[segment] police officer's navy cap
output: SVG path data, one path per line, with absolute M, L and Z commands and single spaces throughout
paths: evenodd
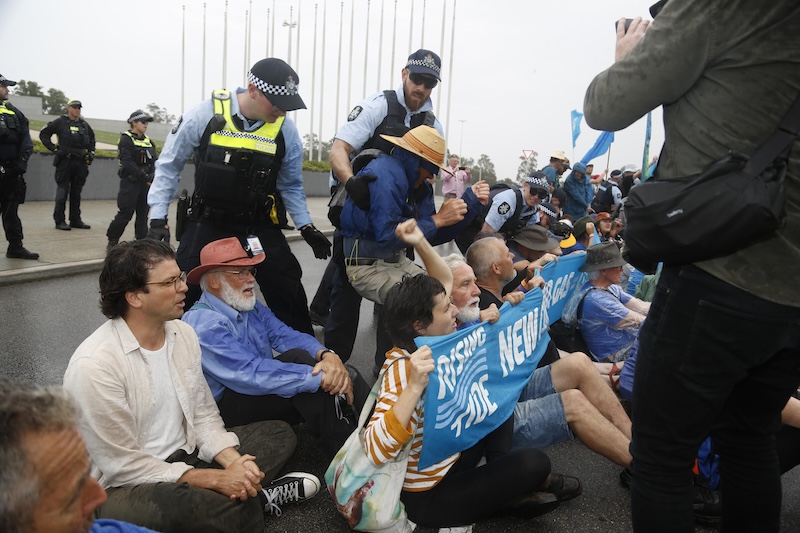
M 542 189 L 549 190 L 550 185 L 545 174 L 538 171 L 533 173 L 524 180 L 532 189 Z
M 276 58 L 267 58 L 257 62 L 248 73 L 248 82 L 254 84 L 269 100 L 272 104 L 284 111 L 290 111 L 307 108 L 298 93 L 299 78 L 296 72 L 285 62 Z
M 153 117 L 141 110 L 137 110 L 132 113 L 127 121 L 129 124 L 133 124 L 134 121 L 144 122 L 145 123 L 153 121 Z
M 67 102 L 67 106 L 70 107 L 81 107 L 82 109 L 82 105 L 81 101 L 74 99 L 72 99 Z
M 6 78 L 1 73 L 0 75 L 0 85 L 7 86 L 13 86 L 17 85 L 17 82 L 15 81 L 10 80 Z
M 558 217 L 558 213 L 555 207 L 551 203 L 542 201 L 538 205 L 538 210 L 551 217 L 554 218 Z
M 419 49 L 408 57 L 408 61 L 405 68 L 413 73 L 424 74 L 432 76 L 441 81 L 440 73 L 441 71 L 441 60 L 438 55 L 431 51 L 423 49 Z

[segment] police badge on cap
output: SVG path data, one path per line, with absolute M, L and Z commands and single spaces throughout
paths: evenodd
M 299 78 L 296 72 L 285 62 L 276 58 L 267 58 L 257 62 L 248 73 L 248 82 L 254 84 L 269 100 L 275 106 L 285 111 L 290 111 L 307 108 L 298 93 Z

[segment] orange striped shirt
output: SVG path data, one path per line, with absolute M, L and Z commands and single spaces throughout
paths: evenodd
M 367 454 L 375 464 L 384 464 L 398 455 L 405 444 L 413 438 L 403 490 L 419 492 L 431 489 L 444 477 L 459 457 L 460 452 L 422 470 L 417 467 L 422 446 L 424 419 L 424 395 L 420 398 L 407 427 L 403 426 L 394 415 L 393 406 L 408 382 L 410 367 L 407 359 L 401 358 L 410 355 L 404 350 L 394 348 L 388 352 L 382 370 L 387 368 L 390 364 L 396 361 L 384 375 L 374 412 L 366 428 L 364 435 L 365 446 Z

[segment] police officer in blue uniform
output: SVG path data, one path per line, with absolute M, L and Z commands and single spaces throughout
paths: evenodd
M 95 136 L 91 127 L 81 116 L 82 102 L 73 99 L 67 102 L 67 113 L 47 124 L 40 132 L 40 139 L 44 146 L 56 154 L 54 164 L 56 168 L 55 179 L 57 186 L 54 214 L 55 227 L 60 230 L 83 229 L 90 229 L 90 226 L 82 221 L 80 208 L 81 192 L 89 173 L 89 167 L 94 159 L 95 147 Z M 69 224 L 66 223 L 65 213 L 67 200 L 69 200 Z M 53 144 L 51 138 L 54 133 L 58 138 L 58 145 Z
M 136 215 L 134 238 L 139 239 L 146 237 L 148 229 L 147 218 L 148 212 L 147 193 L 154 176 L 154 168 L 157 157 L 154 143 L 145 135 L 149 123 L 154 119 L 142 110 L 137 110 L 132 113 L 127 121 L 131 128 L 121 134 L 118 147 L 120 187 L 117 202 L 119 211 L 109 226 L 107 233 L 108 241 L 107 250 L 116 245 L 132 217 Z
M 280 320 L 298 331 L 313 333 L 301 279 L 302 271 L 281 230 L 288 227 L 287 211 L 318 259 L 330 257 L 331 242 L 312 224 L 302 184 L 302 144 L 295 124 L 286 116 L 286 112 L 306 107 L 298 92 L 299 77 L 290 66 L 280 59 L 268 58 L 258 62 L 249 70 L 247 87 L 231 92 L 223 90 L 214 91 L 213 96 L 185 113 L 169 134 L 156 166 L 155 177 L 148 195 L 151 219 L 148 237 L 169 240 L 170 228 L 167 219 L 168 206 L 175 196 L 184 164 L 192 155 L 196 163 L 195 186 L 188 209 L 179 201 L 177 230 L 182 231 L 176 260 L 183 271 L 189 271 L 200 264 L 200 250 L 209 242 L 233 236 L 238 237 L 251 254 L 266 252 L 266 260 L 258 268 L 256 278 L 268 305 Z M 201 294 L 199 286 L 190 284 L 186 302 L 188 308 Z
M 411 128 L 421 125 L 432 126 L 444 137 L 442 125 L 433 115 L 431 93 L 441 79 L 441 58 L 430 50 L 420 49 L 411 54 L 401 72 L 402 84 L 395 89 L 378 92 L 367 97 L 355 106 L 336 135 L 330 151 L 332 174 L 338 182 L 344 184 L 348 194 L 358 206 L 365 210 L 369 209 L 369 183 L 373 178 L 366 176 L 355 177 L 351 161 L 355 155 L 367 149 L 373 148 L 388 152 L 393 146 L 379 136 L 383 134 L 400 137 Z M 321 286 L 318 295 L 330 290 L 330 314 L 325 327 L 325 345 L 337 352 L 344 362 L 351 354 L 357 331 L 361 298 L 345 277 L 341 237 L 337 233 L 334 238 L 334 254 L 323 282 L 330 280 L 330 289 Z M 381 345 L 388 342 L 379 316 L 377 358 L 383 357 L 385 351 Z
M 30 136 L 28 120 L 21 111 L 8 102 L 9 91 L 8 87 L 17 85 L 15 81 L 9 80 L 0 74 L 0 209 L 2 213 L 2 223 L 9 244 L 6 257 L 34 260 L 39 259 L 39 254 L 31 252 L 24 247 L 22 225 L 18 215 L 18 205 L 24 201 L 26 187 L 23 175 L 27 170 L 28 160 L 32 153 L 33 147 Z

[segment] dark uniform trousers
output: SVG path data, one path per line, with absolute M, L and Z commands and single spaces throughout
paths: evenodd
M 2 222 L 7 241 L 12 245 L 22 245 L 23 235 L 22 225 L 18 213 L 19 200 L 18 193 L 19 183 L 22 178 L 12 170 L 6 170 L 6 172 L 0 175 L 0 209 L 2 212 Z M 4 168 L 8 169 L 13 168 L 13 163 L 1 164 Z
M 188 220 L 177 253 L 177 261 L 181 270 L 188 272 L 200 264 L 200 251 L 208 243 L 233 236 L 243 240 L 251 233 L 259 238 L 266 255 L 265 261 L 258 265 L 256 278 L 267 305 L 281 321 L 296 330 L 313 335 L 313 330 L 308 311 L 306 294 L 301 282 L 302 272 L 301 266 L 291 251 L 282 231 L 276 227 L 265 223 L 259 223 L 249 228 L 244 225 L 235 224 L 223 226 L 214 224 L 207 219 Z M 186 297 L 186 309 L 200 298 L 201 292 L 199 285 L 190 284 Z
M 249 498 L 244 502 L 237 500 L 231 501 L 229 497 L 209 489 L 195 488 L 186 483 L 173 483 L 163 482 L 107 489 L 108 501 L 96 511 L 96 517 L 114 519 L 132 523 L 164 533 L 214 533 L 231 532 L 263 533 L 264 529 L 264 505 L 260 497 Z M 240 439 L 240 453 L 254 455 L 256 463 L 265 474 L 262 486 L 273 479 L 293 453 L 296 446 L 296 436 L 289 425 L 280 421 L 265 421 L 229 429 Z M 209 464 L 199 459 L 196 451 L 190 455 L 180 449 L 165 460 L 170 463 L 183 462 L 198 468 L 222 468 L 217 463 Z
M 148 230 L 147 219 L 149 207 L 147 201 L 147 195 L 149 187 L 144 180 L 132 180 L 125 178 L 121 178 L 119 191 L 117 199 L 118 212 L 107 230 L 107 236 L 110 241 L 118 241 L 135 213 L 136 217 L 135 228 L 135 239 L 141 239 L 145 237 Z
M 67 200 L 69 200 L 69 223 L 76 224 L 82 222 L 80 205 L 82 188 L 85 184 L 89 172 L 88 167 L 82 158 L 72 158 L 62 157 L 55 171 L 55 179 L 57 186 L 55 201 L 54 220 L 57 224 L 65 222 L 65 215 Z

